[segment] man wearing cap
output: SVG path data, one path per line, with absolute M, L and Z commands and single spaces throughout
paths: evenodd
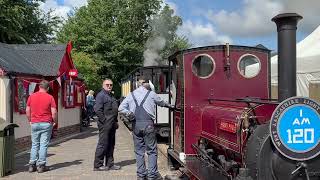
M 143 77 L 139 78 L 138 88 L 128 95 L 122 102 L 119 107 L 119 112 L 125 114 L 129 119 L 133 119 L 133 136 L 136 159 L 137 167 L 137 176 L 138 180 L 158 180 L 162 178 L 158 170 L 157 163 L 157 158 L 158 154 L 155 127 L 154 128 L 155 111 L 156 105 L 163 107 L 173 108 L 173 106 L 165 102 L 154 92 L 150 90 L 149 81 Z M 147 151 L 148 159 L 148 173 L 146 169 L 144 156 Z
M 52 128 L 56 123 L 57 119 L 57 115 L 56 104 L 54 100 L 53 96 L 47 93 L 49 89 L 49 82 L 44 80 L 40 82 L 39 91 L 30 95 L 27 101 L 26 114 L 31 126 L 31 134 L 32 146 L 30 155 L 29 168 L 29 172 L 33 172 L 37 170 L 39 174 L 49 169 L 46 166 L 47 150 L 50 140 L 52 132 Z

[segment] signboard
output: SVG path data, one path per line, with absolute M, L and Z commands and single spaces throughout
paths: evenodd
M 276 148 L 281 154 L 290 159 L 299 161 L 303 161 L 311 159 L 315 157 L 320 154 L 320 105 L 312 99 L 300 97 L 294 97 L 286 100 L 279 104 L 273 113 L 271 120 L 270 129 L 270 133 L 272 141 Z
M 70 77 L 77 77 L 78 76 L 78 72 L 77 69 L 70 69 L 68 74 L 69 74 Z

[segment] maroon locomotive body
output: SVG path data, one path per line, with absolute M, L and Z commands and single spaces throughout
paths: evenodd
M 301 174 L 299 163 L 291 160 L 278 153 L 270 139 L 270 119 L 278 104 L 287 97 L 281 95 L 294 88 L 286 86 L 287 90 L 279 84 L 280 100 L 271 100 L 270 65 L 270 51 L 261 45 L 253 47 L 230 45 L 221 45 L 195 48 L 177 52 L 169 57 L 169 65 L 173 66 L 171 91 L 173 95 L 172 98 L 176 108 L 172 115 L 170 122 L 171 126 L 170 146 L 168 150 L 169 161 L 173 168 L 183 167 L 186 174 L 194 179 L 242 179 L 275 180 L 290 179 L 294 180 L 311 179 L 320 179 L 319 167 L 320 163 L 319 158 L 307 161 L 308 168 L 312 173 Z M 283 36 L 293 38 L 294 40 L 281 40 L 279 45 L 289 43 L 289 47 L 295 47 L 295 33 L 296 23 L 300 16 L 290 14 L 286 16 L 279 16 L 279 24 L 290 30 L 295 30 Z M 295 48 L 287 48 L 294 53 L 289 58 L 295 57 Z M 278 83 L 286 81 L 283 77 Z M 280 57 L 284 52 L 279 52 Z
M 243 97 L 244 98 L 248 96 L 263 99 L 269 99 L 269 78 L 268 74 L 269 58 L 269 50 L 265 49 L 251 47 L 237 46 L 213 46 L 211 47 L 198 48 L 180 52 L 174 56 L 173 61 L 179 76 L 179 80 L 175 80 L 177 88 L 176 107 L 182 111 L 174 113 L 174 137 L 181 140 L 174 142 L 174 148 L 183 152 L 188 155 L 196 154 L 191 145 L 196 143 L 199 136 L 205 137 L 209 140 L 221 145 L 228 147 L 232 151 L 241 153 L 241 138 L 246 133 L 238 131 L 240 125 L 240 119 L 248 105 L 244 102 L 240 103 L 226 100 L 232 100 Z M 256 66 L 255 73 L 253 76 L 246 76 L 241 65 Z M 227 54 L 230 54 L 229 60 L 232 65 L 228 71 L 224 69 L 227 62 Z M 262 111 L 260 116 L 266 116 L 265 119 L 269 118 L 271 114 L 267 114 Z M 220 99 L 227 101 L 219 101 Z M 271 108 L 270 112 L 274 111 Z M 185 142 L 182 144 L 178 143 Z
M 212 150 L 218 150 L 220 158 L 229 159 L 231 155 L 234 160 L 235 166 L 240 166 L 243 161 L 244 144 L 249 131 L 248 121 L 255 119 L 255 124 L 264 124 L 269 121 L 271 115 L 276 106 L 275 103 L 261 101 L 254 103 L 255 101 L 269 99 L 270 97 L 270 74 L 268 70 L 270 65 L 270 51 L 262 47 L 253 47 L 221 45 L 191 49 L 179 52 L 172 56 L 170 60 L 174 66 L 173 81 L 176 87 L 176 107 L 178 110 L 173 113 L 172 149 L 169 151 L 173 156 L 178 157 L 180 153 L 184 153 L 188 158 L 199 154 L 198 149 L 200 145 L 200 140 L 203 139 L 202 145 L 210 143 L 215 146 Z M 194 159 L 185 165 L 192 167 L 195 163 Z M 194 167 L 194 171 L 197 171 L 198 167 Z

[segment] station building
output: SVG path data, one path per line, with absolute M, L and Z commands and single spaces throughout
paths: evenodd
M 84 89 L 84 84 L 82 80 L 71 75 L 77 74 L 77 71 L 72 60 L 70 52 L 72 48 L 71 43 L 58 45 L 48 44 L 8 44 L 0 43 L 0 118 L 7 122 L 14 123 L 20 126 L 15 129 L 16 147 L 16 153 L 28 149 L 31 145 L 31 133 L 30 126 L 25 113 L 27 98 L 34 92 L 38 91 L 39 87 L 38 83 L 42 80 L 46 80 L 50 82 L 50 89 L 49 93 L 53 96 L 57 105 L 58 115 L 58 124 L 54 129 L 53 138 L 59 138 L 71 134 L 76 133 L 80 131 L 81 113 L 81 107 L 83 106 L 85 98 Z

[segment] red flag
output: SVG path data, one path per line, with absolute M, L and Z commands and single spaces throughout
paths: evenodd
M 72 43 L 70 40 L 67 45 L 66 50 L 68 54 L 71 54 L 72 48 Z

